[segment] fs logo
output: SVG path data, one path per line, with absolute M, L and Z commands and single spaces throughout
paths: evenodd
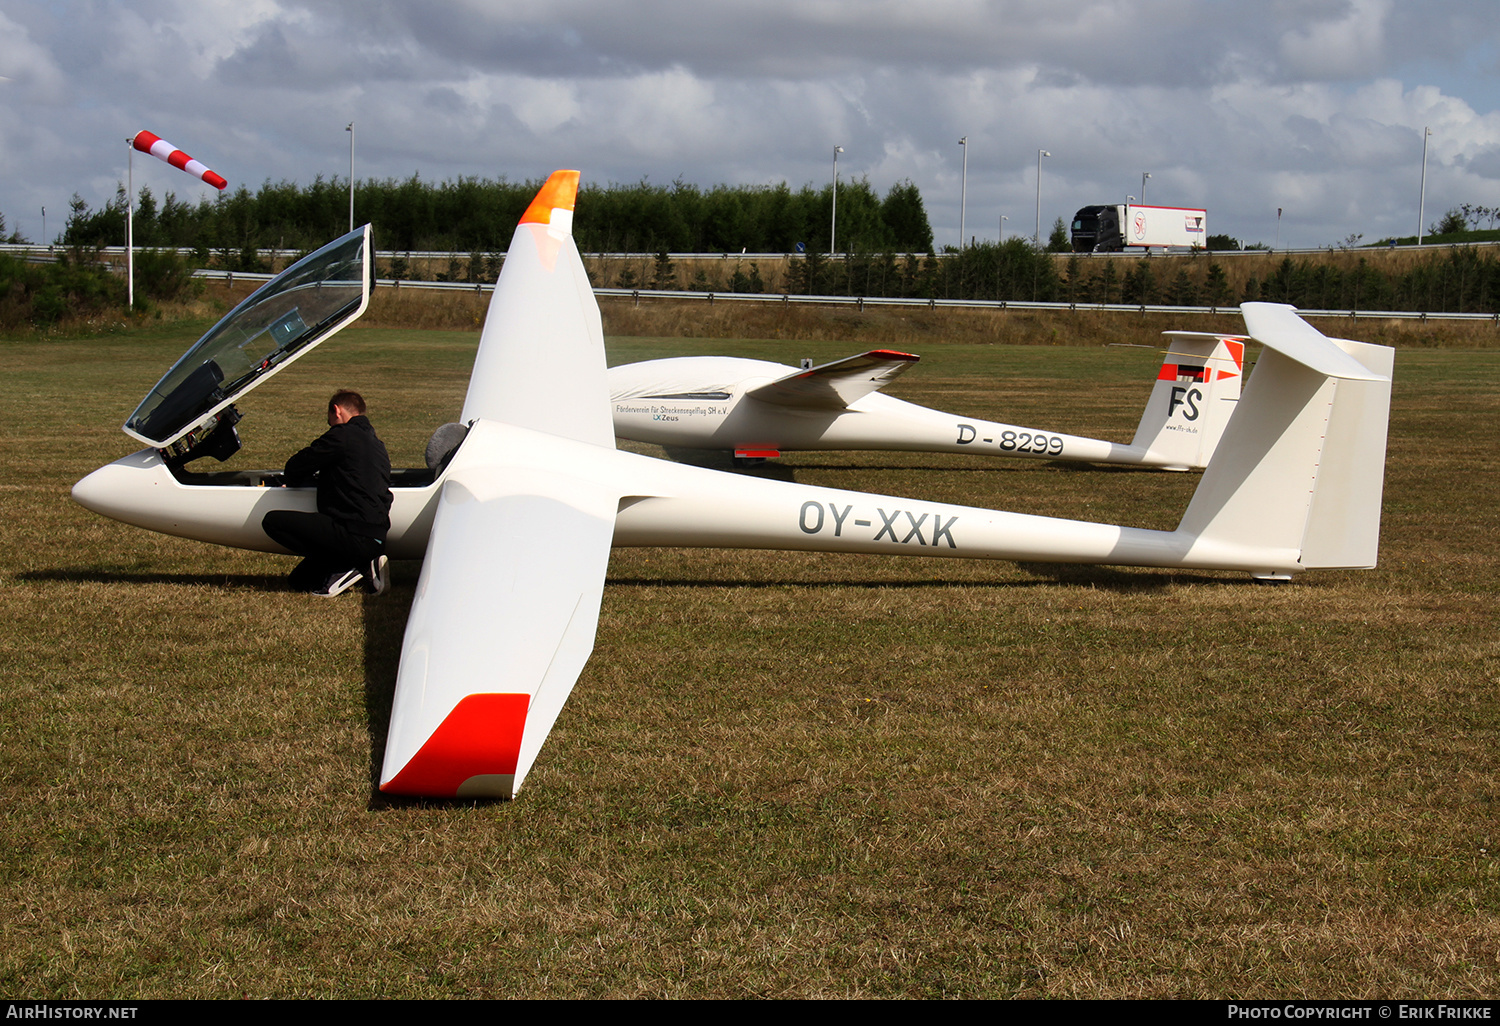
M 1204 391 L 1192 385 L 1201 384 L 1210 379 L 1206 367 L 1187 364 L 1164 365 L 1160 376 L 1163 380 L 1176 382 L 1171 387 L 1169 401 L 1168 420 L 1174 416 L 1179 406 L 1184 408 L 1184 419 L 1191 422 L 1196 420 L 1200 414 L 1199 404 L 1204 400 Z
M 1203 392 L 1199 389 L 1175 384 L 1171 389 L 1168 418 L 1172 417 L 1179 406 L 1184 407 L 1184 419 L 1188 421 L 1195 421 L 1200 414 L 1197 403 L 1203 401 Z

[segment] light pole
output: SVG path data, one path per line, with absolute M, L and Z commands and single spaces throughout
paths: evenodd
M 349 166 L 349 231 L 353 232 L 354 221 L 354 122 L 350 121 L 346 127 L 346 131 L 350 134 Z
M 1142 177 L 1142 184 L 1140 192 L 1140 203 L 1144 206 L 1145 198 L 1145 191 L 1146 181 L 1152 177 L 1151 172 L 1143 172 Z
M 838 155 L 844 151 L 843 146 L 834 146 L 833 151 L 832 209 L 832 215 L 830 233 L 830 259 L 836 255 L 836 211 L 838 175 L 837 169 Z
M 1425 216 L 1425 174 L 1428 145 L 1427 141 L 1431 134 L 1430 127 L 1424 127 L 1420 193 L 1419 198 L 1419 216 L 1417 238 L 1417 245 L 1421 245 L 1423 241 L 1423 223 Z
M 1008 219 L 1008 215 L 1001 214 L 999 220 L 999 240 L 1002 245 L 1003 243 L 1004 224 Z
M 1051 156 L 1050 152 L 1039 148 L 1037 162 L 1036 203 L 1036 225 L 1034 239 L 1034 246 L 1040 250 L 1040 182 L 1042 158 Z
M 961 186 L 960 231 L 960 251 L 965 247 L 967 240 L 965 224 L 966 198 L 967 152 L 967 136 L 963 136 L 958 142 L 963 149 L 963 156 Z
M 45 206 L 41 206 L 42 224 L 42 244 L 47 245 L 45 222 L 46 213 Z

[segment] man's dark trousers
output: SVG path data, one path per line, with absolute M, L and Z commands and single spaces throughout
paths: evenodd
M 296 590 L 309 591 L 321 589 L 332 575 L 353 569 L 363 572 L 368 563 L 383 553 L 385 545 L 379 540 L 351 532 L 344 525 L 323 513 L 277 510 L 266 514 L 261 525 L 271 539 L 304 559 L 289 576 L 289 585 Z

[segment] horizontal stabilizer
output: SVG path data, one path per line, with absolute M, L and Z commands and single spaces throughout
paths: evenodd
M 1383 375 L 1371 370 L 1297 315 L 1296 308 L 1289 305 L 1265 303 L 1245 303 L 1241 308 L 1249 335 L 1259 342 L 1328 377 L 1372 381 L 1389 380 L 1389 375 Z
M 919 360 L 919 356 L 890 350 L 874 350 L 795 373 L 748 391 L 747 396 L 775 405 L 816 409 L 843 409 L 869 393 L 881 389 Z

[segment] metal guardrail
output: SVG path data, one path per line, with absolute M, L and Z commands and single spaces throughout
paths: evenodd
M 609 289 L 594 289 L 595 296 L 604 297 L 628 297 L 638 302 L 642 298 L 660 298 L 722 301 L 851 306 L 861 311 L 867 306 L 942 309 L 1006 310 L 1213 315 L 1238 313 L 1239 304 L 1223 307 L 1199 307 L 1147 304 L 1071 303 L 1006 300 L 964 300 L 867 297 L 808 296 Z M 1297 308 L 1302 317 L 1428 320 L 1432 319 L 1490 321 L 1500 327 L 1500 313 L 1328 310 Z
M 860 311 L 869 306 L 915 309 L 943 309 L 1092 312 L 1135 314 L 1213 315 L 1238 313 L 1238 304 L 1222 307 L 1111 303 L 1069 303 L 1008 300 L 970 300 L 856 297 L 594 288 L 595 297 L 630 299 L 637 304 L 642 300 L 660 299 L 715 302 L 762 303 L 853 307 Z M 1299 308 L 1297 313 L 1306 318 L 1372 319 L 1486 321 L 1500 326 L 1500 313 L 1389 311 Z M 495 286 L 490 283 L 450 282 L 424 282 L 395 279 L 377 279 L 377 285 L 390 288 L 491 293 Z M 263 273 L 198 270 L 193 275 L 206 280 L 260 282 L 268 281 L 275 275 Z

